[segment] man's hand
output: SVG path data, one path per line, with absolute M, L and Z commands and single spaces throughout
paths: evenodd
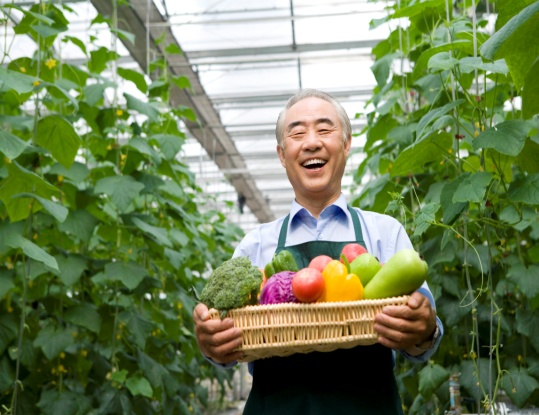
M 242 334 L 240 329 L 234 327 L 233 322 L 229 317 L 222 320 L 218 320 L 210 319 L 209 311 L 206 305 L 200 303 L 193 309 L 193 317 L 195 325 L 195 335 L 200 351 L 206 356 L 218 363 L 224 364 L 236 361 L 242 357 L 242 352 L 235 352 L 242 344 Z
M 407 304 L 403 306 L 386 306 L 375 318 L 374 330 L 379 334 L 378 342 L 383 345 L 393 349 L 403 350 L 412 355 L 419 355 L 424 352 L 414 347 L 432 338 L 436 327 L 436 314 L 428 299 L 418 292 L 414 292 L 410 297 Z

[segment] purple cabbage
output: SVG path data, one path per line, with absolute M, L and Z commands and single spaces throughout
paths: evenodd
M 259 304 L 274 304 L 292 302 L 297 302 L 297 298 L 293 295 L 291 285 L 292 279 L 295 274 L 293 271 L 282 271 L 271 276 L 265 284 L 261 292 L 259 300 Z

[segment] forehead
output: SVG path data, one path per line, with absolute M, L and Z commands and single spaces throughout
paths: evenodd
M 293 105 L 292 107 L 287 110 L 284 121 L 285 126 L 301 121 L 302 122 L 315 121 L 319 119 L 328 119 L 333 121 L 337 125 L 339 125 L 337 113 L 335 109 L 331 103 L 322 99 L 314 97 L 310 97 L 302 100 Z

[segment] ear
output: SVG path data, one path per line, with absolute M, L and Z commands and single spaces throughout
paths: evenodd
M 285 168 L 286 168 L 285 155 L 284 150 L 281 146 L 277 145 L 276 147 L 277 153 L 281 162 L 281 165 Z
M 346 157 L 348 157 L 350 152 L 351 146 L 352 136 L 350 135 L 347 140 L 344 144 L 344 149 Z

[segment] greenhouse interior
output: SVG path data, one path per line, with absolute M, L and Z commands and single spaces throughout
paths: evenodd
M 539 414 L 539 23 L 539 0 L 34 0 L 0 0 L 2 34 L 0 83 L 0 415 L 201 414 L 205 415 L 386 413 L 403 414 Z M 318 157 L 307 175 L 291 166 L 295 148 L 310 140 L 293 138 L 290 132 L 305 121 L 290 122 L 280 145 L 277 118 L 289 118 L 303 102 L 323 102 L 337 115 L 317 120 L 345 132 L 342 168 L 319 195 L 307 178 L 333 167 L 334 159 Z M 341 287 L 332 298 L 333 274 L 299 249 L 287 260 L 277 260 L 287 247 L 316 243 L 317 238 L 339 252 L 324 255 L 348 277 L 354 276 L 358 292 Z M 207 301 L 209 289 L 221 269 L 247 256 L 245 270 L 226 273 L 228 281 Z M 285 110 L 290 97 L 307 90 L 320 90 L 331 98 L 306 97 Z M 284 294 L 267 294 L 281 272 L 290 273 Z M 334 191 L 320 212 L 305 201 Z M 325 131 L 317 154 L 337 153 Z M 232 283 L 235 305 L 217 306 Z M 416 250 L 411 269 L 396 253 Z M 370 257 L 375 271 L 355 266 L 355 259 Z M 387 374 L 374 376 L 380 361 L 389 363 Z M 341 105 L 350 123 L 349 137 L 338 110 Z M 342 246 L 347 241 L 362 251 L 349 255 Z M 398 323 L 382 319 L 398 309 Z M 416 270 L 419 275 L 415 286 L 405 283 Z M 315 227 L 296 229 L 303 217 Z M 302 288 L 320 291 L 303 300 Z M 280 244 L 287 224 L 290 244 Z M 380 275 L 390 281 L 372 289 Z M 366 389 L 352 398 L 344 391 Z M 333 304 L 339 310 L 328 320 Z

